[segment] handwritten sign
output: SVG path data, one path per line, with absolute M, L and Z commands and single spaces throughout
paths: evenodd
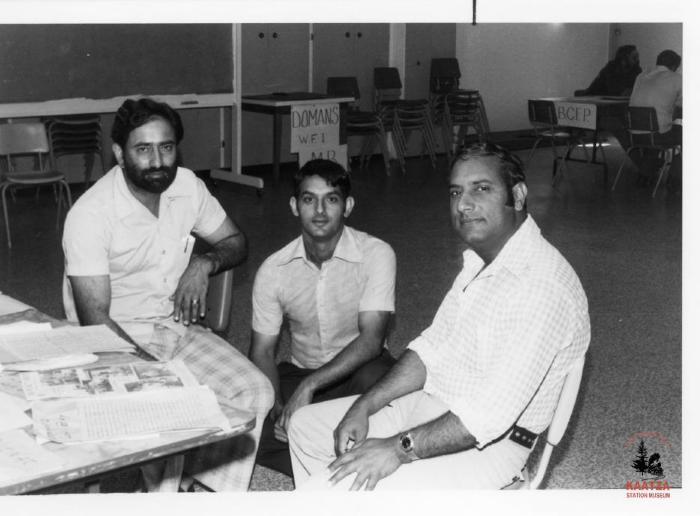
M 340 113 L 340 105 L 336 103 L 291 105 L 291 140 L 290 151 L 298 153 L 300 166 L 312 159 L 321 158 L 332 160 L 346 166 L 347 162 L 347 145 L 339 145 Z
M 571 127 L 575 127 L 594 130 L 596 128 L 597 106 L 592 103 L 557 101 L 554 102 L 558 125 Z

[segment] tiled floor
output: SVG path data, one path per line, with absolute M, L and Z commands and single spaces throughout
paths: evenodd
M 636 185 L 634 173 L 629 169 L 614 193 L 603 184 L 601 167 L 571 163 L 567 175 L 555 190 L 550 185 L 551 162 L 547 150 L 538 151 L 528 173 L 528 208 L 548 239 L 565 255 L 578 273 L 588 295 L 592 328 L 592 340 L 579 398 L 568 433 L 553 457 L 545 488 L 621 488 L 637 474 L 630 466 L 636 451 L 626 441 L 637 432 L 658 432 L 647 439 L 649 447 L 660 453 L 667 480 L 671 486 L 681 486 L 681 257 L 682 215 L 681 197 L 662 189 L 653 200 L 650 188 Z M 396 325 L 389 345 L 396 354 L 427 325 L 460 266 L 463 246 L 449 228 L 445 162 L 439 171 L 431 170 L 428 160 L 410 160 L 405 177 L 395 168 L 388 178 L 377 161 L 367 170 L 353 172 L 353 191 L 357 202 L 348 224 L 384 239 L 394 247 L 398 261 Z M 60 288 L 62 257 L 48 191 L 37 201 L 25 191 L 10 208 L 15 245 L 10 253 L 0 238 L 0 290 L 25 301 L 54 316 L 61 316 Z M 267 185 L 261 198 L 245 187 L 221 183 L 213 189 L 230 215 L 236 219 L 249 236 L 250 252 L 248 262 L 235 271 L 234 310 L 228 338 L 238 349 L 247 350 L 250 336 L 250 293 L 256 268 L 265 257 L 298 234 L 298 224 L 288 209 L 289 184 Z M 291 489 L 291 483 L 271 471 L 257 470 L 251 487 L 256 490 Z M 620 150 L 610 147 L 607 152 L 611 167 L 611 180 L 621 157 Z M 666 445 L 657 439 L 660 434 L 667 439 Z

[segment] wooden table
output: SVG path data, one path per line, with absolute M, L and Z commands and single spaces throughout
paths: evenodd
M 281 149 L 282 115 L 290 113 L 292 105 L 338 103 L 342 106 L 355 100 L 353 97 L 335 97 L 322 94 L 306 92 L 291 92 L 287 93 L 278 93 L 259 95 L 245 95 L 241 97 L 241 104 L 242 110 L 247 111 L 273 114 L 273 175 L 275 182 L 279 180 L 280 159 Z M 343 111 L 341 108 L 341 117 Z
M 252 413 L 221 407 L 233 427 L 228 431 L 206 431 L 198 430 L 168 433 L 141 439 L 74 444 L 48 443 L 42 446 L 60 458 L 64 464 L 61 469 L 38 473 L 29 473 L 25 476 L 7 481 L 0 480 L 0 495 L 26 493 L 69 482 L 84 481 L 93 488 L 99 485 L 99 476 L 118 469 L 142 464 L 157 459 L 184 452 L 190 449 L 230 438 L 249 431 L 255 426 L 255 417 Z M 8 296 L 0 294 L 0 325 L 16 321 L 49 322 L 54 326 L 64 325 L 68 323 L 54 319 Z M 18 373 L 2 371 L 0 375 L 0 390 L 15 396 L 24 397 Z M 137 361 L 139 357 L 130 353 L 101 353 L 99 361 L 91 366 L 106 365 Z M 32 437 L 33 433 L 30 426 L 24 430 Z
M 607 164 L 605 160 L 599 163 L 596 159 L 598 149 L 601 145 L 599 141 L 599 132 L 606 127 L 606 121 L 613 119 L 623 120 L 625 111 L 629 101 L 629 97 L 615 96 L 580 96 L 576 97 L 551 97 L 535 99 L 533 100 L 544 100 L 553 102 L 557 118 L 557 125 L 593 131 L 593 151 L 590 163 L 603 165 L 607 182 Z M 564 158 L 571 161 L 582 161 L 570 157 L 570 151 Z

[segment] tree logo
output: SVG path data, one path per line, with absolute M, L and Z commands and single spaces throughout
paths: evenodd
M 642 478 L 645 478 L 645 473 L 649 478 L 656 479 L 664 478 L 664 473 L 660 459 L 660 454 L 655 452 L 649 455 L 644 440 L 641 439 L 637 448 L 636 457 L 631 464 L 634 470 L 640 473 Z

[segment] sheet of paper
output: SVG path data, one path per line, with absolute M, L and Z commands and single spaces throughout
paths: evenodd
M 24 413 L 29 407 L 26 401 L 11 395 L 0 392 L 0 413 L 3 417 L 0 417 L 0 433 L 12 429 L 17 429 L 31 425 L 33 421 Z
M 104 325 L 80 327 L 74 326 L 63 327 L 50 330 L 25 334 L 0 335 L 0 363 L 19 362 L 60 356 L 112 351 L 133 351 L 134 346 L 118 336 Z
M 149 434 L 180 430 L 212 428 L 230 430 L 230 425 L 220 408 L 213 392 L 206 386 L 140 392 L 120 395 L 46 400 L 32 403 L 32 412 L 35 433 L 39 436 L 57 442 L 77 442 L 110 440 L 142 434 Z
M 30 308 L 30 306 L 20 302 L 9 296 L 0 293 L 0 316 L 13 313 L 21 312 Z
M 12 430 L 0 433 L 0 483 L 6 483 L 10 481 L 18 480 L 54 470 L 63 466 L 62 461 L 55 455 L 40 446 L 22 430 Z
M 54 369 L 49 371 L 19 373 L 26 399 L 33 400 L 62 397 L 78 397 L 95 395 L 123 394 L 136 392 L 197 386 L 197 381 L 181 360 L 175 360 L 168 362 L 137 362 L 105 366 Z
M 1 325 L 0 326 L 0 335 L 7 335 L 29 333 L 40 331 L 48 331 L 52 329 L 51 323 L 38 323 L 27 321 L 17 321 L 17 322 Z

